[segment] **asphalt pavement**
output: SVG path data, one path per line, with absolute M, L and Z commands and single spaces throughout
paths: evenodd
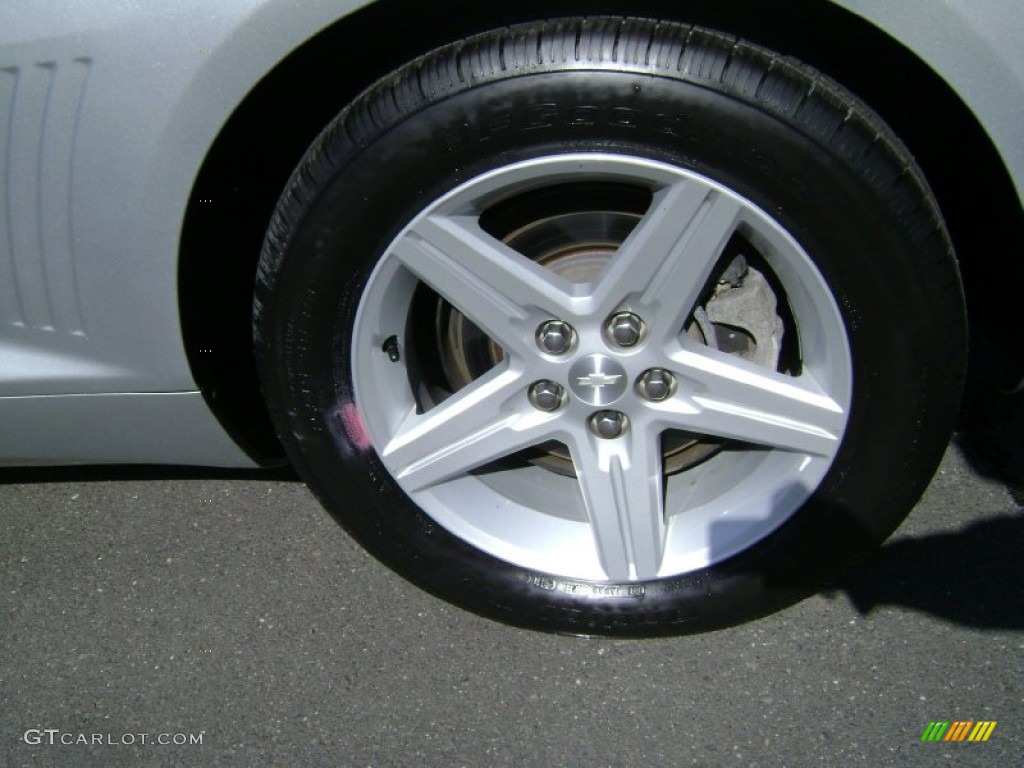
M 3 569 L 0 609 L 0 766 L 925 766 L 1015 766 L 1024 764 L 1024 605 L 1020 565 L 1024 550 L 1024 497 L 1014 476 L 1020 435 L 986 398 L 950 449 L 929 491 L 900 530 L 869 563 L 846 576 L 834 590 L 749 625 L 699 636 L 651 640 L 616 640 L 553 636 L 511 628 L 462 612 L 409 585 L 364 553 L 331 519 L 302 484 L 289 475 L 147 468 L 32 469 L 0 471 L 0 559 Z M 996 721 L 987 742 L 921 742 L 929 722 Z

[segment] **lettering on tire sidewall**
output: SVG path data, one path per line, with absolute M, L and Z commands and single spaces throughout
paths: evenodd
M 712 152 L 718 156 L 731 156 L 734 160 L 766 177 L 785 178 L 788 191 L 798 199 L 807 198 L 807 189 L 803 180 L 789 172 L 765 152 L 724 132 L 710 132 L 695 123 L 682 112 L 670 113 L 640 109 L 634 106 L 614 106 L 546 101 L 525 107 L 519 106 L 493 110 L 473 117 L 467 115 L 453 123 L 443 136 L 444 150 L 449 153 L 520 133 L 528 141 L 530 134 L 559 129 L 606 129 L 610 137 L 617 134 L 624 139 L 638 139 L 637 131 L 678 140 L 679 147 L 701 147 L 702 154 Z
M 569 595 L 588 598 L 614 598 L 637 599 L 644 597 L 646 591 L 644 586 L 639 584 L 597 584 L 582 582 L 560 580 L 552 577 L 536 574 L 531 574 L 526 577 L 527 583 L 531 586 L 546 592 L 556 592 Z

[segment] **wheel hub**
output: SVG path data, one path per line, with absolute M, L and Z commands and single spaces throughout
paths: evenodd
M 590 210 L 553 215 L 542 207 L 531 208 L 511 230 L 495 232 L 503 241 L 568 281 L 582 286 L 598 279 L 640 218 L 627 197 L 620 211 Z M 707 306 L 704 323 L 690 322 L 685 334 L 701 343 L 729 351 L 734 338 L 751 339 L 749 346 L 741 347 L 737 354 L 773 368 L 779 360 L 779 337 L 761 332 L 766 328 L 774 330 L 781 324 L 775 312 L 775 300 L 760 274 L 739 257 L 727 268 Z M 438 297 L 434 322 L 448 391 L 458 391 L 502 361 L 504 353 L 500 346 L 480 331 L 460 312 Z M 582 402 L 599 408 L 619 400 L 631 384 L 624 368 L 606 355 L 592 355 L 579 360 L 562 385 Z M 721 449 L 722 441 L 670 430 L 661 438 L 665 472 L 675 474 L 706 460 Z M 618 311 L 608 318 L 600 332 L 609 351 L 630 350 L 643 338 L 644 321 L 629 311 Z M 562 320 L 552 319 L 537 327 L 536 342 L 540 351 L 557 357 L 567 355 L 578 343 L 577 331 Z M 527 461 L 561 475 L 573 476 L 577 473 L 566 447 L 558 443 L 548 443 L 522 454 Z M 650 401 L 658 401 L 649 382 L 645 379 L 637 382 L 638 395 Z M 583 191 L 574 197 L 585 207 L 588 194 Z
M 624 367 L 611 358 L 601 354 L 592 354 L 581 358 L 572 366 L 569 372 L 570 389 L 579 400 L 594 406 L 604 406 L 612 404 L 619 400 L 628 388 L 628 378 Z

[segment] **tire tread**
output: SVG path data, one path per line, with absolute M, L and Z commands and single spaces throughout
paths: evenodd
M 823 74 L 803 64 L 726 33 L 677 23 L 644 19 L 599 17 L 558 19 L 540 23 L 507 27 L 462 40 L 416 59 L 366 90 L 323 131 L 288 184 L 268 229 L 266 258 L 272 263 L 287 243 L 288 224 L 299 220 L 313 200 L 316 182 L 340 173 L 357 152 L 375 136 L 411 116 L 431 102 L 514 74 L 520 76 L 559 69 L 569 64 L 584 69 L 615 64 L 643 74 L 675 78 L 716 91 L 749 99 L 763 110 L 822 145 L 837 150 L 848 165 L 861 167 L 878 192 L 893 202 L 893 211 L 922 238 L 936 229 L 943 230 L 938 206 L 923 176 L 904 146 L 867 105 Z M 272 279 L 273 270 L 259 269 L 258 286 Z M 323 151 L 326 146 L 337 148 L 339 135 L 344 137 L 344 151 Z M 947 236 L 942 247 L 947 256 L 954 252 Z

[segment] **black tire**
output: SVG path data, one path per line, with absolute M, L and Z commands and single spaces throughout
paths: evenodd
M 723 627 L 766 614 L 806 596 L 892 532 L 917 501 L 940 460 L 957 413 L 965 364 L 965 320 L 958 270 L 937 206 L 909 153 L 876 114 L 843 88 L 807 66 L 730 36 L 698 28 L 632 19 L 569 19 L 501 29 L 435 51 L 382 79 L 340 114 L 309 149 L 278 204 L 264 246 L 255 293 L 255 337 L 264 391 L 279 434 L 298 471 L 335 517 L 379 559 L 422 588 L 470 610 L 515 625 L 561 632 L 632 635 L 677 634 Z M 767 211 L 810 255 L 834 296 L 848 337 L 854 387 L 844 436 L 830 468 L 807 501 L 770 534 L 742 551 L 698 570 L 661 578 L 613 583 L 541 573 L 494 557 L 451 533 L 411 501 L 370 446 L 354 398 L 352 367 L 354 318 L 372 271 L 406 224 L 457 185 L 499 167 L 565 152 L 599 152 L 646 158 L 708 177 Z

